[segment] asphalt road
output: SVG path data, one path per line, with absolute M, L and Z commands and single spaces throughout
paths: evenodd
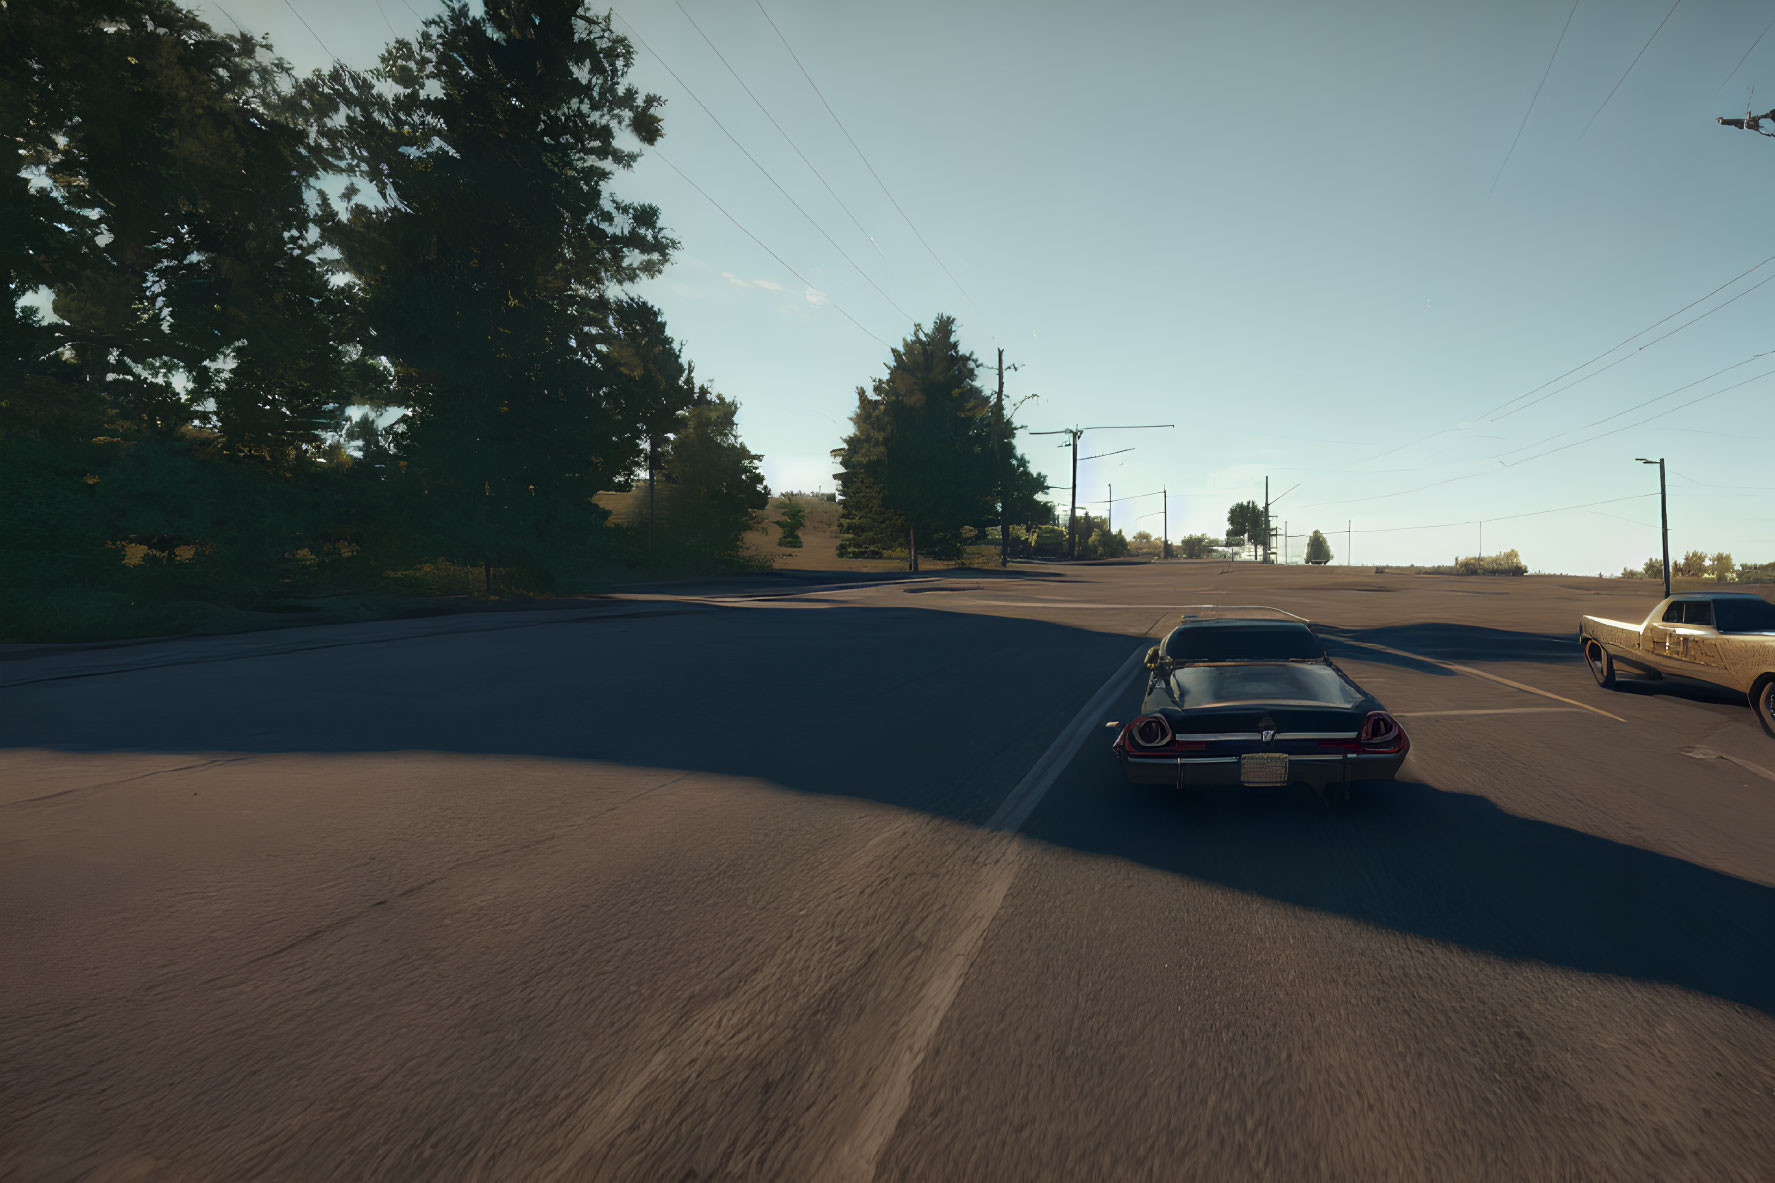
M 1775 750 L 1744 705 L 1704 691 L 1596 689 L 1571 640 L 1580 611 L 1632 616 L 1650 604 L 1618 583 L 1582 580 L 1472 580 L 1184 564 L 1053 569 L 750 598 L 651 594 L 573 609 L 34 654 L 0 664 L 0 1179 L 664 1178 L 1766 1179 L 1775 1160 Z M 1125 718 L 1138 693 L 1126 662 L 1192 602 L 1273 603 L 1320 621 L 1341 664 L 1401 715 L 1415 743 L 1401 779 L 1336 812 L 1305 793 L 1193 802 L 1121 785 L 1103 723 Z

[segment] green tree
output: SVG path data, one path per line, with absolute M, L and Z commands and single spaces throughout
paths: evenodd
M 1720 552 L 1713 555 L 1709 564 L 1709 572 L 1716 581 L 1725 582 L 1734 578 L 1735 570 L 1735 565 L 1732 554 Z
M 7 69 L 0 101 L 22 133 L 15 142 L 35 184 L 5 203 L 22 217 L 29 266 L 4 263 L 12 296 L 23 283 L 50 289 L 57 322 L 51 335 L 75 362 L 90 393 L 81 401 L 127 429 L 169 436 L 195 422 L 207 427 L 213 451 L 285 461 L 339 427 L 344 399 L 378 381 L 355 342 L 346 294 L 330 284 L 316 254 L 321 163 L 313 151 L 310 114 L 295 96 L 290 68 L 249 37 L 224 37 L 171 0 L 42 0 L 7 10 Z M 7 335 L 32 332 L 9 301 Z
M 321 553 L 352 518 L 340 499 L 350 488 L 323 465 L 350 401 L 372 401 L 384 378 L 360 348 L 348 292 L 332 285 L 317 255 L 320 161 L 313 151 L 311 114 L 297 99 L 289 70 L 261 41 L 223 36 L 170 0 L 42 0 L 9 7 L 0 26 L 0 121 L 14 166 L 0 182 L 0 469 L 20 483 L 0 508 L 0 565 L 49 589 L 77 587 L 84 596 L 112 587 L 125 604 L 164 593 L 223 600 L 307 586 L 291 555 Z M 161 569 L 121 567 L 116 543 L 181 557 Z
M 1649 557 L 1642 566 L 1642 574 L 1645 578 L 1662 580 L 1664 573 L 1663 561 L 1656 557 Z
M 1228 509 L 1228 545 L 1248 545 L 1255 547 L 1261 544 L 1264 527 L 1262 507 L 1253 499 L 1235 504 Z M 1234 539 L 1241 540 L 1235 544 Z
M 670 550 L 660 556 L 666 565 L 700 566 L 730 565 L 738 561 L 745 532 L 753 528 L 760 511 L 767 507 L 770 498 L 757 462 L 761 459 L 740 441 L 736 425 L 739 404 L 703 387 L 698 392 L 698 402 L 682 413 L 661 467 L 660 478 L 674 492 Z
M 603 16 L 588 15 L 576 0 L 488 0 L 478 14 L 459 2 L 426 20 L 416 38 L 393 41 L 373 72 L 336 68 L 312 91 L 333 169 L 369 186 L 371 196 L 348 188 L 345 213 L 327 231 L 359 296 L 376 348 L 394 364 L 399 402 L 408 408 L 400 445 L 429 545 L 449 558 L 543 568 L 558 553 L 588 548 L 603 516 L 591 496 L 644 463 L 647 446 L 690 400 L 683 381 L 673 378 L 660 323 L 640 301 L 615 298 L 613 289 L 659 272 L 672 246 L 653 206 L 616 197 L 609 182 L 660 137 L 659 99 L 626 83 L 634 51 Z
M 1333 554 L 1328 542 L 1320 530 L 1315 529 L 1311 534 L 1308 541 L 1306 553 L 1306 561 L 1311 564 L 1325 564 L 1331 561 Z
M 806 511 L 802 503 L 791 494 L 783 498 L 781 513 L 782 517 L 773 522 L 780 530 L 778 545 L 783 548 L 797 549 L 804 545 L 799 532 L 805 523 Z
M 1708 574 L 1709 558 L 1705 552 L 1697 550 L 1688 551 L 1674 564 L 1673 572 L 1677 577 L 1703 578 Z
M 1202 559 L 1210 557 L 1217 543 L 1215 539 L 1205 534 L 1192 534 L 1184 537 L 1177 543 L 1177 550 L 1184 559 Z
M 844 496 L 840 515 L 841 555 L 877 555 L 905 544 L 914 570 L 920 553 L 936 558 L 960 558 L 963 526 L 995 526 L 1003 447 L 1011 448 L 1010 436 L 995 436 L 991 403 L 977 382 L 978 360 L 960 347 L 953 317 L 938 315 L 928 331 L 921 325 L 894 350 L 886 374 L 859 390 L 851 431 L 834 454 L 842 470 L 835 475 Z M 1005 463 L 1014 472 L 1006 506 L 1032 513 L 1044 479 L 1031 472 L 1012 449 Z

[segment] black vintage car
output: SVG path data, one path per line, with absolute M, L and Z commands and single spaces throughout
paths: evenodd
M 1195 787 L 1260 788 L 1302 783 L 1333 800 L 1348 800 L 1353 783 L 1394 778 L 1409 751 L 1409 740 L 1398 722 L 1329 658 L 1321 641 L 1306 622 L 1276 609 L 1218 609 L 1207 615 L 1188 614 L 1147 657 L 1148 680 L 1140 715 L 1119 728 L 1112 748 L 1130 782 Z

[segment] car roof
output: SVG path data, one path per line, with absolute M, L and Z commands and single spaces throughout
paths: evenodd
M 1747 599 L 1764 599 L 1759 594 L 1748 592 L 1688 592 L 1673 594 L 1669 599 L 1676 600 L 1709 600 L 1726 598 Z
M 1305 619 L 1285 610 L 1265 605 L 1231 604 L 1193 604 L 1180 606 L 1183 610 L 1179 625 L 1193 625 L 1205 623 L 1223 623 L 1248 625 L 1264 623 L 1288 623 L 1309 624 Z
M 1258 628 L 1297 629 L 1310 628 L 1309 622 L 1297 620 L 1284 620 L 1256 617 L 1242 617 L 1207 619 L 1186 618 L 1176 627 L 1203 628 Z

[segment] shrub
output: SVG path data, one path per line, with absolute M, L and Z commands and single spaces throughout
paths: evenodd
M 1487 556 L 1472 556 L 1459 559 L 1454 568 L 1454 573 L 1464 575 L 1525 575 L 1528 569 L 1521 559 L 1517 550 L 1511 550 Z

